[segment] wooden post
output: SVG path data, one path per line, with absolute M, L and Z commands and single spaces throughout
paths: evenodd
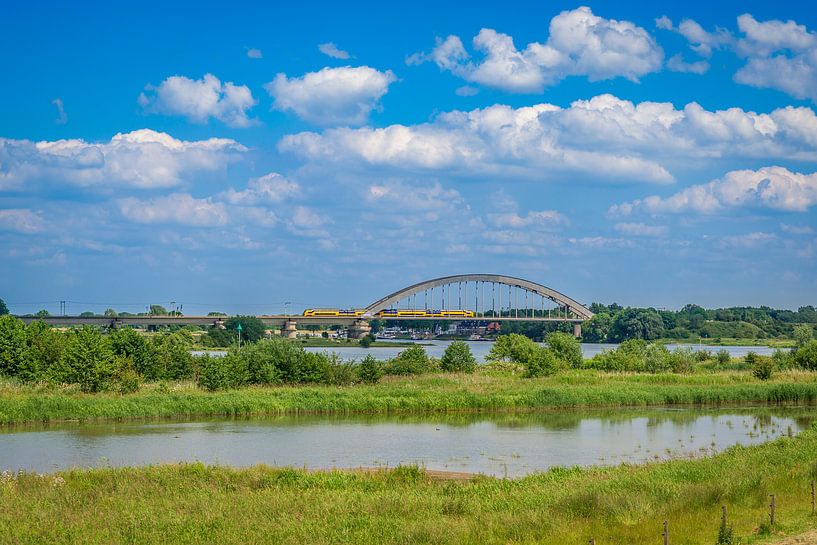
M 770 498 L 771 496 L 770 511 L 770 523 L 773 528 L 775 524 L 775 495 L 771 493 Z
M 668 526 L 668 522 L 666 519 L 664 522 L 663 537 L 664 545 L 668 545 L 669 543 Z
M 724 506 L 722 506 L 722 525 L 725 526 L 726 526 L 727 520 L 727 508 L 724 504 Z
M 815 515 L 815 480 L 811 480 L 811 499 L 812 515 Z

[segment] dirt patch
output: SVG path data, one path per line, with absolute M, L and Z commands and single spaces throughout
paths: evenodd
M 786 538 L 781 541 L 775 542 L 774 541 L 775 545 L 817 545 L 817 530 L 813 530 L 797 536 L 794 536 Z

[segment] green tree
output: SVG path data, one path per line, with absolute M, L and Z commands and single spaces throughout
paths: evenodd
M 268 339 L 242 347 L 241 354 L 247 361 L 248 381 L 255 384 L 279 384 L 282 380 L 282 372 L 278 367 L 287 359 L 288 374 L 287 378 L 291 378 L 296 374 L 290 371 L 299 366 L 299 361 L 303 353 L 302 348 L 290 342 L 278 338 Z
M 154 315 L 163 316 L 168 315 L 167 309 L 161 305 L 156 304 L 152 304 L 149 308 L 149 314 Z
M 774 368 L 774 363 L 771 357 L 760 356 L 750 352 L 746 357 L 747 364 L 750 360 L 749 355 L 753 356 L 751 366 L 751 370 L 754 377 L 764 381 L 769 380 L 772 376 Z
M 228 372 L 222 358 L 218 357 L 213 357 L 206 354 L 197 358 L 198 368 L 197 384 L 201 387 L 209 391 L 214 391 L 227 388 L 229 384 Z
M 220 312 L 212 311 L 214 312 L 208 312 L 207 316 L 210 317 L 227 317 L 227 314 Z
M 21 368 L 27 368 L 28 364 L 27 360 L 28 356 L 27 345 L 26 331 L 24 323 L 20 320 L 7 314 L 0 316 L 0 374 L 12 376 L 16 376 Z
M 238 339 L 238 325 L 241 324 L 241 337 L 242 343 L 253 343 L 265 337 L 266 331 L 266 327 L 260 319 L 253 316 L 235 316 L 228 319 L 224 322 L 224 329 L 214 327 L 209 329 L 208 336 L 211 345 L 224 347 L 237 343 Z
M 368 348 L 372 345 L 375 340 L 375 336 L 370 333 L 369 333 L 360 338 L 358 342 L 359 342 L 360 346 L 364 348 Z
M 793 337 L 796 343 L 796 346 L 799 347 L 805 345 L 809 341 L 813 339 L 813 326 L 806 324 L 800 324 L 802 325 L 795 326 L 793 330 Z
M 49 311 L 45 309 L 41 309 L 34 315 L 37 317 L 41 317 L 39 318 L 51 316 L 50 315 Z
M 654 309 L 640 309 L 630 308 L 617 315 L 611 328 L 609 336 L 610 340 L 617 342 L 621 342 L 628 339 L 639 339 L 650 340 L 660 338 L 664 332 L 663 322 L 659 314 Z
M 106 317 L 116 317 L 118 316 L 118 312 L 111 308 L 109 308 L 104 311 L 103 315 Z
M 28 348 L 29 370 L 28 380 L 39 380 L 53 378 L 53 374 L 58 368 L 67 339 L 63 333 L 52 328 L 43 321 L 37 320 L 27 326 L 26 331 Z
M 80 317 L 94 317 L 95 315 L 95 313 L 91 311 L 85 311 L 79 314 Z
M 548 346 L 556 357 L 562 360 L 570 366 L 574 368 L 582 368 L 584 361 L 580 343 L 573 335 L 560 332 L 553 332 L 546 336 L 545 341 Z
M 423 347 L 419 345 L 412 345 L 404 350 L 389 362 L 385 370 L 387 374 L 398 375 L 413 375 L 427 373 L 434 369 Z
M 9 310 L 5 302 L 1 299 L 0 300 L 0 316 L 9 314 Z
M 104 389 L 116 372 L 113 353 L 110 348 L 108 340 L 96 329 L 89 326 L 85 326 L 69 335 L 61 362 L 63 370 L 63 380 L 67 382 L 78 383 L 83 391 L 90 392 L 96 392 Z
M 130 327 L 123 328 L 114 330 L 109 337 L 113 353 L 117 356 L 126 357 L 131 357 L 135 371 L 144 376 L 155 378 L 153 370 L 151 369 L 154 365 L 154 354 L 153 345 L 146 340 L 146 338 Z
M 529 378 L 545 376 L 551 375 L 565 368 L 566 362 L 560 358 L 550 348 L 537 347 L 525 364 L 525 376 Z
M 593 318 L 587 321 L 582 324 L 582 332 L 583 340 L 587 342 L 596 343 L 606 342 L 610 331 L 612 327 L 614 318 L 612 314 L 605 312 L 594 314 Z
M 362 383 L 372 384 L 376 383 L 383 377 L 383 368 L 379 361 L 374 358 L 370 353 L 361 362 L 357 368 L 358 377 Z
M 190 378 L 193 374 L 193 359 L 190 352 L 192 345 L 192 337 L 188 331 L 182 330 L 176 332 L 157 335 L 152 340 L 153 353 L 151 363 L 145 371 L 146 378 L 153 380 L 177 380 Z
M 509 361 L 523 364 L 530 359 L 537 346 L 531 339 L 523 335 L 512 333 L 508 335 L 501 335 L 497 338 L 486 357 L 487 361 Z
M 810 370 L 817 370 L 817 340 L 812 340 L 807 342 L 796 350 L 793 355 L 794 364 L 798 367 Z
M 453 341 L 446 349 L 440 361 L 440 365 L 441 369 L 447 372 L 460 372 L 471 373 L 475 371 L 476 367 L 476 361 L 469 346 L 463 341 Z

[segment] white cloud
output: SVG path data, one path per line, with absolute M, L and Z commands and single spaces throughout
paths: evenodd
M 28 234 L 37 233 L 44 230 L 44 222 L 40 214 L 28 209 L 5 209 L 0 211 L 0 229 L 15 231 Z
M 103 185 L 107 187 L 118 184 L 144 188 L 171 187 L 179 184 L 192 173 L 222 169 L 248 149 L 233 140 L 216 138 L 198 141 L 185 141 L 176 139 L 165 133 L 142 129 L 127 133 L 116 134 L 108 143 L 92 143 L 79 139 L 33 142 L 26 140 L 0 139 L 0 190 L 38 181 L 66 182 L 83 186 Z
M 320 52 L 330 57 L 338 59 L 350 59 L 350 54 L 346 51 L 339 49 L 332 41 L 327 43 L 319 44 L 318 48 Z
M 246 53 L 248 58 L 255 59 L 259 59 L 263 58 L 263 54 L 261 50 L 256 48 L 248 48 Z
M 214 202 L 210 199 L 197 199 L 188 194 L 180 193 L 174 193 L 169 195 L 152 199 L 125 198 L 118 201 L 121 213 L 130 220 L 140 223 L 150 224 L 159 223 L 176 223 L 189 226 L 204 227 L 222 226 L 228 223 L 228 214 L 224 204 Z
M 473 86 L 467 85 L 459 87 L 455 90 L 455 94 L 465 97 L 478 95 L 479 91 L 479 88 Z
M 738 17 L 738 27 L 746 35 L 737 44 L 737 52 L 747 58 L 747 63 L 734 76 L 735 81 L 756 87 L 778 89 L 796 98 L 817 101 L 817 33 L 811 31 L 791 20 L 785 22 L 778 20 L 759 22 L 750 14 L 745 14 Z
M 776 235 L 762 232 L 754 232 L 742 235 L 733 235 L 721 237 L 718 242 L 721 247 L 731 247 L 751 249 L 758 248 L 768 245 L 778 239 Z
M 348 66 L 337 68 L 326 67 L 317 72 L 310 72 L 299 78 L 289 78 L 280 72 L 271 83 L 264 85 L 268 92 L 275 100 L 274 108 L 283 111 L 290 110 L 303 119 L 317 125 L 360 125 L 367 122 L 370 112 L 378 108 L 381 97 L 387 93 L 389 87 L 396 79 L 395 75 L 389 70 L 382 72 L 367 66 L 353 67 Z
M 393 125 L 382 128 L 329 129 L 321 133 L 305 132 L 284 137 L 279 145 L 281 150 L 295 153 L 312 161 L 338 164 L 389 167 L 406 170 L 449 171 L 455 174 L 544 180 L 563 173 L 584 173 L 600 180 L 636 180 L 664 183 L 674 181 L 668 169 L 673 163 L 683 166 L 691 159 L 703 161 L 742 157 L 817 160 L 817 115 L 809 108 L 786 108 L 763 114 L 732 108 L 727 110 L 709 111 L 692 102 L 679 110 L 669 103 L 644 102 L 637 104 L 608 95 L 601 95 L 588 100 L 576 100 L 567 109 L 546 103 L 515 109 L 502 104 L 467 112 L 455 111 L 439 115 L 433 122 L 410 126 Z
M 302 189 L 297 183 L 290 181 L 279 174 L 273 172 L 258 178 L 254 178 L 249 181 L 246 189 L 239 191 L 232 188 L 221 194 L 220 198 L 232 204 L 245 205 L 255 205 L 261 203 L 280 203 L 289 198 L 298 195 Z
M 676 54 L 667 61 L 667 68 L 672 71 L 676 72 L 700 74 L 707 72 L 710 66 L 707 61 L 698 61 L 690 63 L 684 61 L 680 54 Z
M 64 107 L 63 101 L 61 98 L 57 98 L 52 100 L 52 104 L 57 108 L 58 116 L 55 120 L 55 124 L 63 124 L 67 123 L 68 119 L 67 113 L 65 112 Z
M 781 224 L 780 226 L 782 231 L 787 233 L 799 235 L 810 234 L 814 232 L 814 230 L 811 226 L 805 225 L 801 225 Z
M 667 227 L 665 226 L 648 225 L 643 223 L 617 223 L 613 226 L 616 231 L 625 235 L 657 237 L 665 235 L 667 232 Z
M 620 21 L 598 17 L 586 6 L 562 12 L 550 21 L 548 40 L 544 43 L 531 42 L 522 50 L 517 49 L 511 36 L 484 27 L 473 40 L 474 49 L 485 54 L 481 61 L 473 62 L 458 36 L 450 36 L 444 40 L 437 40 L 437 44 L 430 54 L 415 54 L 406 59 L 410 65 L 432 60 L 443 70 L 447 70 L 469 81 L 513 92 L 538 92 L 568 76 L 582 75 L 593 81 L 622 77 L 635 81 L 642 76 L 660 69 L 664 53 L 646 30 L 628 21 Z
M 553 228 L 568 224 L 569 222 L 566 216 L 554 210 L 546 210 L 544 211 L 529 211 L 525 216 L 521 216 L 516 212 L 489 213 L 487 217 L 490 223 L 499 228 L 526 229 L 524 228 L 538 227 Z
M 668 213 L 695 212 L 707 214 L 737 207 L 759 207 L 785 211 L 802 212 L 817 204 L 817 173 L 807 174 L 792 172 L 783 167 L 773 166 L 756 170 L 738 170 L 727 173 L 723 178 L 714 180 L 706 184 L 691 186 L 666 198 L 652 196 L 611 207 L 610 213 L 628 215 L 636 210 L 653 214 Z
M 138 102 L 147 112 L 171 115 L 180 115 L 198 123 L 205 123 L 211 118 L 217 119 L 232 127 L 247 127 L 257 122 L 247 116 L 247 111 L 256 104 L 249 87 L 242 85 L 236 85 L 231 82 L 222 83 L 216 76 L 208 73 L 201 80 L 195 80 L 182 76 L 172 76 L 163 81 L 158 87 L 146 86 L 147 93 L 140 94 Z
M 655 20 L 657 28 L 673 31 L 683 36 L 690 43 L 690 48 L 698 54 L 704 57 L 710 57 L 714 49 L 718 49 L 722 47 L 734 44 L 734 38 L 730 32 L 722 28 L 718 28 L 713 32 L 706 31 L 700 24 L 693 20 L 689 19 L 685 19 L 676 27 L 668 17 L 663 16 Z

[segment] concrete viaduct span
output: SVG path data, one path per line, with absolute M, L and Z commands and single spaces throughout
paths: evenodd
M 465 274 L 437 278 L 417 283 L 394 292 L 365 307 L 360 316 L 342 316 L 258 315 L 259 319 L 267 325 L 280 329 L 283 336 L 296 337 L 298 324 L 331 325 L 348 325 L 350 337 L 360 337 L 371 331 L 369 322 L 380 317 L 380 313 L 387 310 L 414 309 L 453 311 L 466 310 L 474 313 L 468 317 L 387 316 L 388 320 L 459 320 L 573 322 L 575 336 L 581 335 L 580 323 L 593 318 L 593 312 L 572 298 L 551 288 L 532 281 L 510 276 L 489 274 Z M 77 325 L 90 324 L 114 327 L 129 325 L 150 326 L 175 324 L 184 325 L 220 325 L 226 318 L 207 316 L 164 316 L 139 315 L 114 317 L 92 316 L 52 316 L 41 318 L 30 316 L 19 316 L 27 323 L 39 319 L 53 325 Z

